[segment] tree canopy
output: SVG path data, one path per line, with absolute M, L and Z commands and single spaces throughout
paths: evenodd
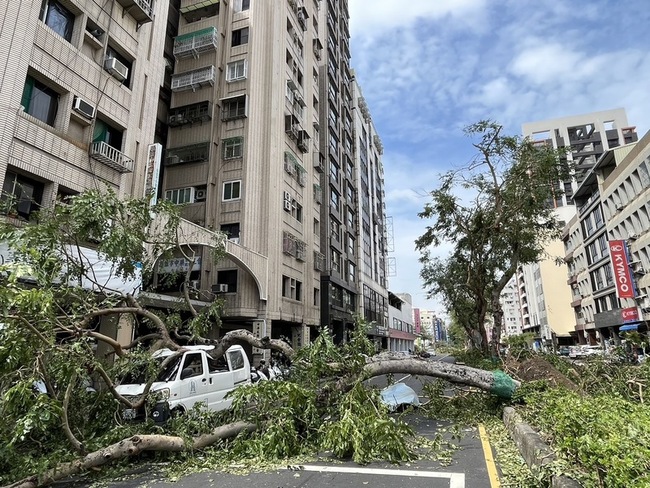
M 430 296 L 439 296 L 456 319 L 465 329 L 472 346 L 487 351 L 491 341 L 499 338 L 502 319 L 502 312 L 499 298 L 502 290 L 520 265 L 538 262 L 544 255 L 545 243 L 560 236 L 561 227 L 554 209 L 554 202 L 563 194 L 563 182 L 571 177 L 565 154 L 545 144 L 539 144 L 529 139 L 502 134 L 502 126 L 492 121 L 481 121 L 466 128 L 465 133 L 471 140 L 477 154 L 467 165 L 441 175 L 438 187 L 430 192 L 431 200 L 418 215 L 432 222 L 416 241 L 416 248 L 421 252 L 422 278 Z M 449 242 L 453 246 L 449 257 L 436 257 L 433 250 L 444 242 Z M 487 337 L 486 321 L 493 320 L 497 337 Z

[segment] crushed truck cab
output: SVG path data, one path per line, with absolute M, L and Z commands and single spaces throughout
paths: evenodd
M 228 409 L 233 401 L 225 396 L 236 387 L 251 383 L 251 370 L 248 358 L 243 348 L 237 344 L 228 348 L 224 356 L 214 360 L 208 353 L 215 346 L 186 346 L 178 357 L 170 362 L 159 374 L 157 380 L 152 385 L 150 392 L 158 395 L 159 400 L 151 412 L 152 419 L 158 423 L 167 420 L 172 414 L 183 413 L 190 410 L 198 403 L 203 403 L 208 409 L 216 411 Z M 137 401 L 144 392 L 145 382 L 131 382 L 127 381 L 116 388 L 119 394 L 132 401 Z M 126 419 L 145 418 L 145 410 L 125 409 L 122 416 Z M 162 349 L 154 352 L 153 357 L 161 363 L 167 358 L 178 352 L 167 349 Z

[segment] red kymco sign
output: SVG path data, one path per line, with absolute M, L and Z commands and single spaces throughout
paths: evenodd
M 640 318 L 639 315 L 638 310 L 635 306 L 630 308 L 626 308 L 621 310 L 621 318 L 623 323 L 638 322 Z
M 628 260 L 626 247 L 624 240 L 614 240 L 609 242 L 609 250 L 614 273 L 614 277 L 617 293 L 618 298 L 634 298 L 634 288 L 632 280 L 632 276 Z

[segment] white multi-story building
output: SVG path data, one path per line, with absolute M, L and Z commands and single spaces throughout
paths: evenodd
M 574 168 L 573 179 L 557 183 L 558 192 L 553 204 L 559 221 L 569 223 L 577 212 L 574 202 L 576 192 L 601 155 L 610 149 L 637 140 L 635 127 L 629 127 L 624 109 L 615 109 L 604 111 L 523 124 L 523 135 L 540 144 L 548 144 L 555 148 L 568 148 L 567 158 Z M 567 266 L 558 264 L 558 259 L 564 255 L 563 242 L 559 240 L 548 243 L 545 250 L 547 257 L 537 263 L 520 267 L 518 274 L 519 291 L 522 307 L 522 332 L 534 332 L 539 346 L 550 347 L 573 343 L 577 340 L 574 314 L 571 304 L 575 302 L 575 296 L 567 280 Z
M 342 341 L 358 313 L 376 324 L 373 335 L 387 341 L 387 293 L 386 288 L 382 148 L 364 100 L 350 68 L 348 2 L 336 0 L 211 1 L 195 0 L 86 0 L 13 1 L 6 4 L 0 36 L 0 175 L 4 213 L 18 223 L 37 210 L 89 188 L 110 188 L 122 196 L 142 197 L 149 192 L 182 205 L 182 217 L 203 232 L 222 231 L 228 236 L 225 258 L 215 263 L 208 248 L 193 246 L 198 256 L 190 273 L 191 293 L 198 308 L 220 297 L 226 302 L 220 333 L 239 327 L 276 338 L 285 337 L 297 348 L 313 338 L 321 324 L 329 327 Z M 153 285 L 142 297 L 147 306 L 167 308 L 181 291 L 181 283 L 161 279 L 165 274 L 188 269 L 190 262 L 178 256 L 159 265 Z

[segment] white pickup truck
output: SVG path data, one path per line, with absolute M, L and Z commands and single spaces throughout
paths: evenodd
M 151 416 L 155 422 L 163 422 L 172 415 L 186 412 L 199 402 L 204 403 L 208 409 L 217 411 L 229 408 L 233 400 L 225 398 L 228 393 L 237 387 L 251 382 L 251 370 L 248 358 L 243 348 L 237 344 L 227 349 L 225 355 L 215 360 L 207 354 L 215 346 L 186 346 L 183 353 L 170 363 L 159 374 L 149 392 L 159 394 L 160 401 L 151 409 Z M 137 400 L 143 393 L 145 384 L 136 380 L 127 380 L 116 388 L 119 394 L 133 401 Z M 145 410 L 124 409 L 123 414 L 124 419 L 145 418 Z M 155 352 L 153 357 L 161 362 L 176 352 L 168 349 L 162 349 Z

